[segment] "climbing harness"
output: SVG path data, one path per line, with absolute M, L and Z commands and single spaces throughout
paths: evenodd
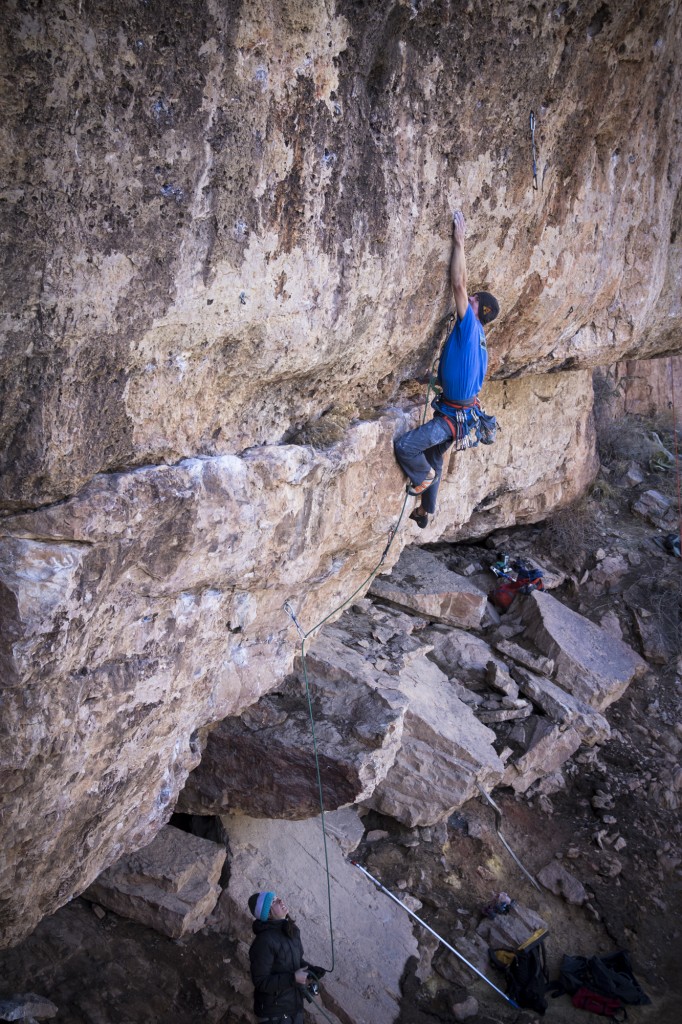
M 382 893 L 388 896 L 437 939 L 444 946 L 464 963 L 476 974 L 502 997 L 507 1002 L 516 1009 L 521 1008 L 503 992 L 480 971 L 404 903 L 395 896 L 380 882 L 361 865 L 357 861 L 351 860 L 350 863 L 364 873 Z
M 534 112 L 531 110 L 529 119 L 531 138 L 532 160 L 533 189 L 538 191 L 537 172 L 536 152 L 535 133 L 536 124 Z

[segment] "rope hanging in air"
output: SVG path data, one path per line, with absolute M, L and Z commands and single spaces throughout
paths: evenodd
M 327 973 L 332 973 L 335 966 L 335 956 L 331 894 L 331 883 L 325 823 L 324 819 L 325 811 L 318 749 L 315 729 L 315 725 L 307 667 L 305 644 L 307 640 L 332 617 L 349 606 L 360 592 L 369 585 L 384 564 L 402 522 L 409 496 L 406 492 L 396 524 L 389 533 L 388 541 L 377 564 L 370 573 L 348 598 L 332 610 L 321 620 L 305 632 L 288 600 L 283 606 L 295 625 L 301 639 L 300 654 L 312 736 L 323 840 L 326 878 L 331 954 L 331 966 L 327 969 Z M 424 410 L 421 422 L 425 422 L 428 410 L 429 399 L 434 379 L 434 370 L 438 357 L 438 353 L 431 366 Z

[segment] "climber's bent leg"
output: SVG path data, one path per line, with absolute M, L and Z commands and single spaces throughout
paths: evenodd
M 414 485 L 421 484 L 429 475 L 433 467 L 426 455 L 427 450 L 439 445 L 448 440 L 452 441 L 452 435 L 446 421 L 443 417 L 436 417 L 428 422 L 402 435 L 395 441 L 394 446 L 396 457 L 401 467 Z
M 394 445 L 396 457 L 401 467 L 414 485 L 422 483 L 430 474 L 432 470 L 436 470 L 436 480 L 421 496 L 421 507 L 427 512 L 434 512 L 444 453 L 450 446 L 453 440 L 451 431 L 444 417 L 437 416 L 428 422 L 408 432 L 397 439 Z
M 431 466 L 436 472 L 436 478 L 433 484 L 422 494 L 421 501 L 421 508 L 426 513 L 431 514 L 435 513 L 439 485 L 441 481 L 444 455 L 454 442 L 451 433 L 448 439 L 433 447 L 427 450 L 425 454 Z

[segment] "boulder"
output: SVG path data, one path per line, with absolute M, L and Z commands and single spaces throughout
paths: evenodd
M 531 935 L 539 929 L 548 929 L 548 925 L 536 911 L 517 901 L 512 901 L 506 914 L 497 914 L 492 918 L 483 918 L 476 928 L 477 935 L 486 942 L 488 946 L 494 949 L 500 948 L 513 949 L 519 946 Z
M 433 554 L 421 548 L 410 547 L 405 549 L 389 576 L 380 576 L 375 579 L 370 589 L 374 596 L 411 611 L 427 619 L 465 628 L 479 628 L 486 608 L 487 595 L 463 576 L 450 570 Z
M 617 552 L 606 555 L 598 561 L 597 566 L 592 570 L 591 577 L 592 581 L 597 584 L 608 592 L 613 590 L 621 579 L 632 569 L 626 557 L 622 554 Z
M 526 625 L 525 637 L 555 662 L 555 679 L 562 687 L 582 701 L 602 711 L 622 695 L 632 680 L 646 670 L 646 663 L 622 641 L 612 636 L 589 620 L 560 603 L 551 594 L 534 592 L 517 598 L 521 619 Z
M 219 880 L 227 852 L 223 846 L 187 833 L 172 826 L 165 826 L 147 847 L 125 857 L 101 874 L 83 895 L 120 915 L 145 925 L 174 939 L 198 931 L 204 924 L 216 905 L 220 892 Z
M 536 719 L 530 743 L 525 753 L 516 759 L 508 761 L 502 784 L 511 786 L 517 793 L 523 793 L 537 780 L 558 770 L 564 762 L 576 752 L 583 742 L 577 729 L 571 726 L 567 728 L 553 724 L 546 719 Z
M 561 896 L 569 903 L 579 906 L 586 902 L 588 897 L 585 889 L 581 882 L 567 870 L 560 860 L 554 858 L 538 872 L 537 879 L 542 885 L 556 895 Z
M 447 676 L 452 676 L 474 689 L 486 689 L 493 671 L 500 674 L 500 679 L 507 679 L 509 674 L 505 661 L 495 655 L 490 645 L 484 640 L 461 629 L 435 627 L 424 632 L 424 636 L 432 646 L 430 657 Z
M 397 685 L 409 701 L 405 716 L 401 746 L 395 761 L 384 780 L 376 788 L 367 805 L 402 822 L 410 827 L 430 825 L 446 818 L 476 794 L 478 783 L 490 789 L 502 778 L 504 767 L 493 747 L 496 735 L 478 720 L 470 708 L 457 697 L 443 672 L 428 657 L 422 656 L 403 669 L 397 679 Z
M 31 1021 L 47 1019 L 55 1017 L 59 1011 L 57 1006 L 47 998 L 31 993 L 19 995 L 13 995 L 8 998 L 0 999 L 0 1021 L 12 1022 L 17 1021 Z
M 253 817 L 301 819 L 319 813 L 320 798 L 308 700 L 301 676 L 292 676 L 273 693 L 264 697 L 241 716 L 228 717 L 209 734 L 200 765 L 189 776 L 177 809 L 197 814 L 248 813 Z M 316 640 L 307 659 L 309 690 L 313 708 L 315 737 L 321 775 L 324 808 L 330 810 L 367 799 L 394 763 L 400 745 L 407 699 L 393 687 L 394 680 L 371 668 L 364 651 L 346 644 L 331 634 Z
M 626 593 L 626 600 L 632 613 L 640 643 L 640 648 L 646 660 L 654 664 L 662 665 L 668 663 L 671 659 L 673 654 L 672 645 L 666 634 L 666 630 L 655 613 L 640 607 L 635 599 L 629 599 Z
M 581 737 L 583 743 L 590 746 L 596 743 L 604 743 L 610 736 L 611 731 L 608 721 L 596 710 L 578 699 L 551 680 L 522 668 L 516 668 L 513 673 L 522 693 L 526 696 L 555 723 L 559 725 L 571 725 Z
M 653 525 L 662 528 L 674 522 L 674 513 L 669 499 L 655 488 L 642 492 L 632 506 L 632 510 L 641 516 Z
M 361 871 L 348 862 L 334 839 L 328 835 L 327 852 L 333 884 L 332 913 L 334 932 L 335 971 L 321 980 L 322 999 L 328 1013 L 343 1007 L 342 1021 L 352 1020 L 356 1024 L 373 1024 L 393 1021 L 398 1017 L 401 994 L 400 981 L 408 959 L 419 952 L 410 917 L 389 898 L 378 891 Z M 238 815 L 222 818 L 229 834 L 231 869 L 224 928 L 230 938 L 238 940 L 238 955 L 248 974 L 247 950 L 254 936 L 246 899 L 255 891 L 268 888 L 284 895 L 299 927 L 305 955 L 314 963 L 328 968 L 331 956 L 324 846 L 319 818 L 302 821 L 270 821 Z

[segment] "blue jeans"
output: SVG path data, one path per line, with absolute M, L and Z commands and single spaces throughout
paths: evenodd
M 444 454 L 453 443 L 453 435 L 445 418 L 437 414 L 431 420 L 397 438 L 394 444 L 395 455 L 399 464 L 414 485 L 421 483 L 428 475 L 432 467 L 436 472 L 436 480 L 421 496 L 421 505 L 424 511 L 431 514 L 435 511 L 437 494 L 442 472 Z

